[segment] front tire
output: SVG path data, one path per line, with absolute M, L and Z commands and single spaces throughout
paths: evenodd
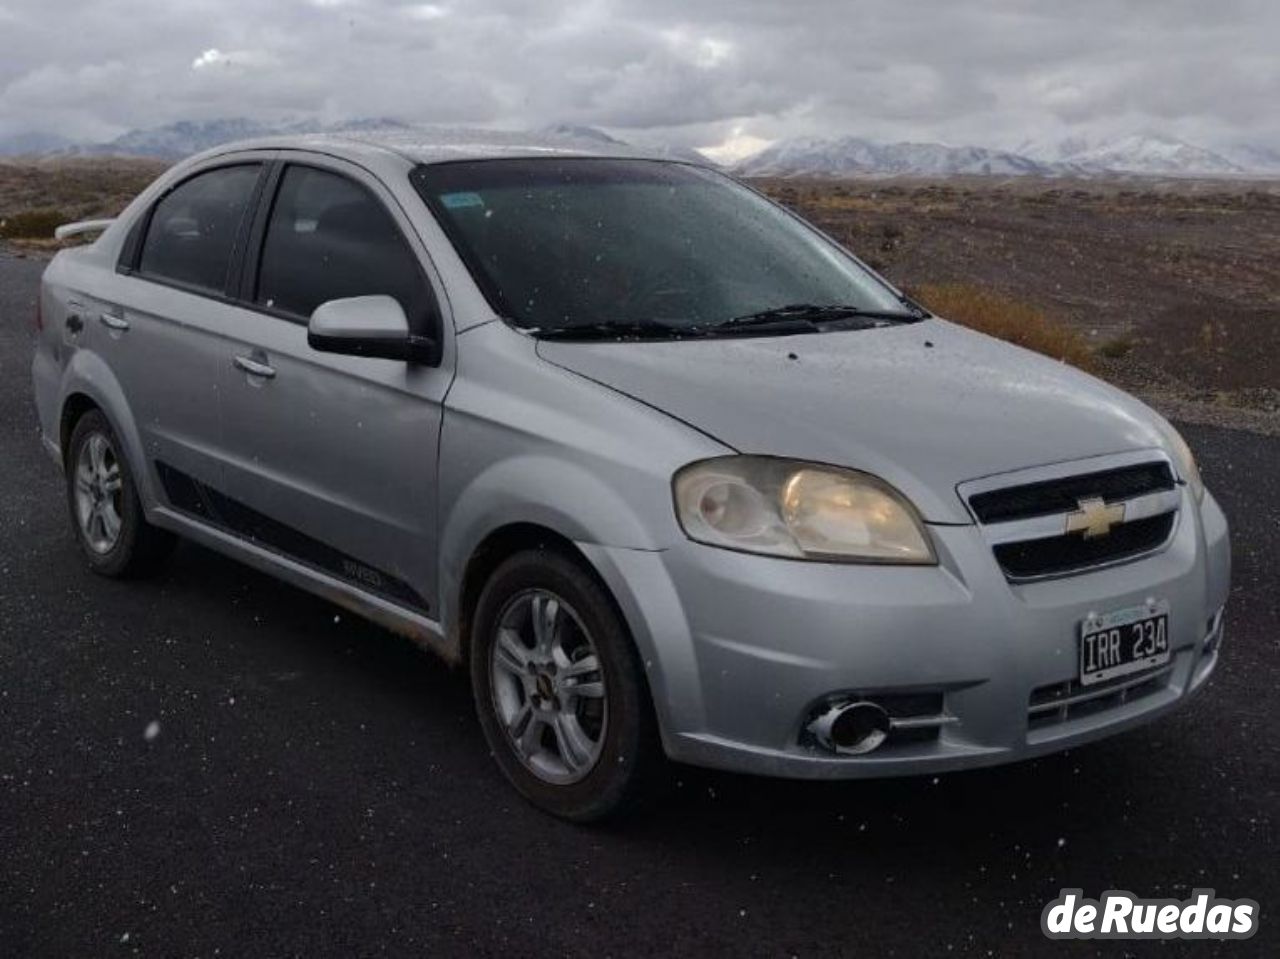
M 504 774 L 524 797 L 547 812 L 572 821 L 589 822 L 615 815 L 644 798 L 662 764 L 662 752 L 643 670 L 628 631 L 603 587 L 578 563 L 559 552 L 539 549 L 514 554 L 495 570 L 479 597 L 470 647 L 471 678 L 478 716 L 490 749 Z
M 168 555 L 175 541 L 172 534 L 147 523 L 132 474 L 121 444 L 104 415 L 99 410 L 90 410 L 78 420 L 68 442 L 66 462 L 66 480 L 68 504 L 77 541 L 92 570 L 104 576 L 119 578 L 137 576 L 151 571 Z

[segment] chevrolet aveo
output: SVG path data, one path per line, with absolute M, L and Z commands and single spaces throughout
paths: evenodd
M 33 375 L 44 445 L 63 469 L 74 532 L 92 569 L 114 577 L 153 569 L 179 534 L 344 605 L 467 666 L 482 730 L 502 771 L 529 800 L 568 819 L 599 819 L 641 796 L 663 759 L 783 777 L 850 778 L 938 772 L 1023 759 L 1109 735 L 1171 711 L 1205 683 L 1217 660 L 1230 569 L 1227 525 L 1179 434 L 1144 404 L 1076 370 L 933 317 L 813 227 L 727 176 L 695 164 L 493 138 L 489 143 L 300 137 L 227 146 L 190 159 L 161 176 L 89 245 L 60 251 L 44 273 Z

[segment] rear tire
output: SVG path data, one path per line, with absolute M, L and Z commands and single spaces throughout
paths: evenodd
M 479 596 L 470 645 L 471 681 L 479 720 L 493 755 L 506 777 L 527 800 L 558 817 L 577 822 L 596 821 L 625 812 L 649 795 L 663 766 L 663 755 L 644 671 L 627 629 L 602 585 L 576 561 L 560 552 L 542 549 L 519 552 L 506 560 L 493 573 Z
M 122 446 L 106 418 L 99 410 L 90 410 L 77 421 L 68 443 L 65 466 L 68 505 L 77 541 L 91 569 L 102 575 L 115 578 L 135 577 L 151 572 L 170 554 L 175 542 L 173 534 L 147 523 L 130 467 Z

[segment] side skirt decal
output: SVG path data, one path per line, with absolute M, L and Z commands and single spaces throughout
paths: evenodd
M 340 579 L 383 598 L 423 613 L 430 613 L 428 602 L 405 581 L 361 562 L 352 556 L 256 510 L 226 495 L 162 461 L 156 460 L 156 470 L 172 507 L 204 522 Z

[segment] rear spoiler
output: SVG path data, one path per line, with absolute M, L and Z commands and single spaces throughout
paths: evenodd
M 54 232 L 55 239 L 61 240 L 88 233 L 99 233 L 105 230 L 114 223 L 114 219 L 96 219 L 75 222 L 58 226 Z

